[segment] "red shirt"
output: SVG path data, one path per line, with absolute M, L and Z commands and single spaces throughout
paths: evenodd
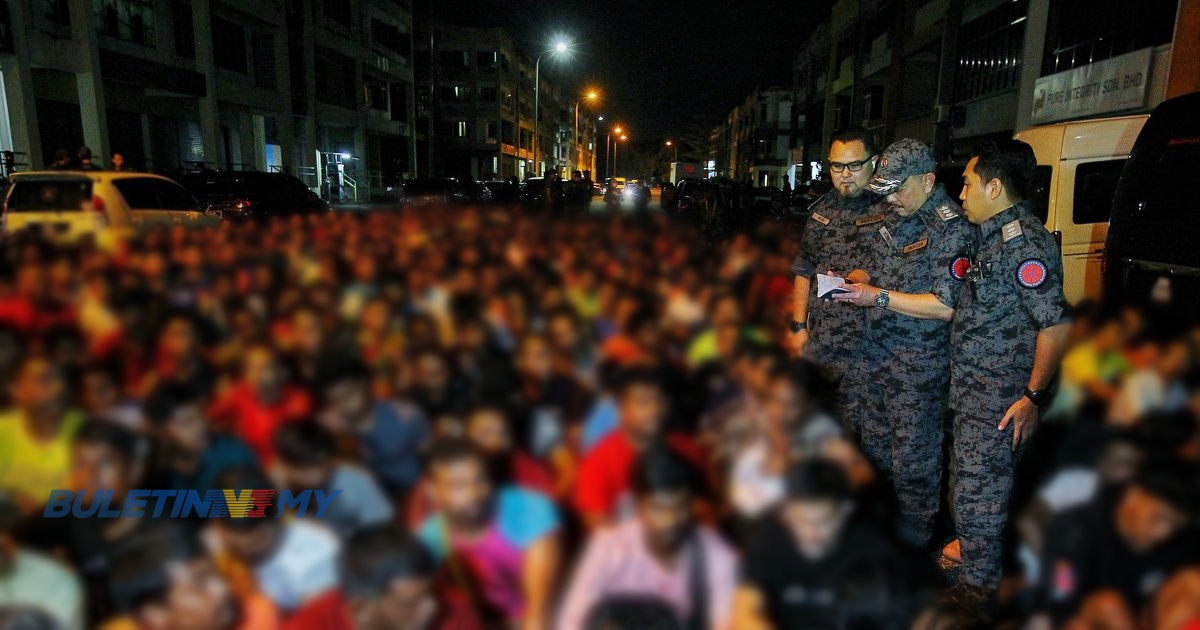
M 631 471 L 639 454 L 625 436 L 624 431 L 618 429 L 601 440 L 585 457 L 580 467 L 576 483 L 574 501 L 576 508 L 583 514 L 614 516 L 620 511 L 620 503 L 629 491 Z M 705 470 L 705 458 L 700 448 L 684 434 L 672 433 L 666 437 L 667 445 L 679 454 L 688 459 L 701 470 Z
M 307 602 L 300 608 L 280 626 L 280 630 L 354 630 L 355 626 L 352 621 L 350 613 L 340 590 L 336 589 Z
M 255 392 L 248 385 L 242 384 L 235 387 L 209 408 L 209 416 L 218 424 L 228 426 L 256 452 L 265 468 L 273 461 L 273 436 L 277 428 L 285 423 L 304 419 L 312 413 L 312 402 L 308 393 L 302 389 L 285 385 L 278 399 L 268 406 L 260 402 Z

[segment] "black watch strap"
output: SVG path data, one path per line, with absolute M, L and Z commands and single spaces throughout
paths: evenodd
M 1036 406 L 1041 406 L 1048 402 L 1048 394 L 1047 390 L 1031 390 L 1026 388 L 1023 395 L 1031 400 Z
M 792 333 L 797 333 L 802 330 L 807 330 L 807 323 L 793 320 L 790 325 L 790 329 Z

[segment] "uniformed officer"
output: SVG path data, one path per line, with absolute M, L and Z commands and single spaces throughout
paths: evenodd
M 952 510 L 961 548 L 960 585 L 979 596 L 995 590 L 1000 578 L 1001 543 L 1018 449 L 1034 431 L 1062 356 L 1069 327 L 1069 308 L 1063 294 L 1063 275 L 1058 245 L 1032 211 L 1029 197 L 1035 160 L 1030 146 L 1015 139 L 984 145 L 966 165 L 961 196 L 966 217 L 974 226 L 973 245 L 966 251 L 968 290 L 963 293 L 951 328 L 952 374 L 950 401 L 954 417 L 951 481 Z
M 876 258 L 867 269 L 871 276 L 870 283 L 847 284 L 849 292 L 835 296 L 835 300 L 878 309 L 866 334 L 867 344 L 884 351 L 884 360 L 872 366 L 873 402 L 865 407 L 869 414 L 862 424 L 863 450 L 884 473 L 892 477 L 900 506 L 899 536 L 917 548 L 928 545 L 940 499 L 943 423 L 946 412 L 950 375 L 950 325 L 966 279 L 966 259 L 960 257 L 970 242 L 970 229 L 959 207 L 936 181 L 934 156 L 931 148 L 915 139 L 901 139 L 886 149 L 868 189 L 885 197 L 891 216 L 877 228 Z
M 787 343 L 794 353 L 805 356 L 824 366 L 839 384 L 842 420 L 855 429 L 859 423 L 861 402 L 857 396 L 863 391 L 870 359 L 858 350 L 867 319 L 857 309 L 815 297 L 815 274 L 833 271 L 858 279 L 864 279 L 862 269 L 874 242 L 870 237 L 887 216 L 876 207 L 879 197 L 865 189 L 874 173 L 878 157 L 870 133 L 861 129 L 851 129 L 834 134 L 829 153 L 829 166 L 834 188 L 812 204 L 802 240 L 801 250 L 791 266 L 795 275 L 793 299 L 794 311 Z

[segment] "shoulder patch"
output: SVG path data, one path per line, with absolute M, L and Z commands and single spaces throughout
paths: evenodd
M 1042 285 L 1046 280 L 1048 276 L 1048 270 L 1046 264 L 1038 259 L 1027 259 L 1019 265 L 1016 273 L 1018 282 L 1025 288 L 1036 288 Z
M 857 227 L 862 227 L 875 224 L 884 221 L 887 217 L 886 213 L 880 213 L 860 218 L 854 221 Z
M 928 244 L 928 238 L 924 238 L 905 246 L 902 251 L 905 255 L 906 254 L 925 248 Z
M 955 212 L 949 205 L 943 205 L 936 210 L 943 221 L 950 221 L 960 217 L 959 213 Z
M 1023 235 L 1023 231 L 1020 224 L 1019 220 L 1014 220 L 1004 225 L 1002 228 L 1003 241 L 1007 242 Z
M 957 280 L 962 281 L 966 279 L 970 266 L 970 260 L 965 256 L 960 256 L 953 259 L 949 266 L 949 272 L 952 277 Z
M 811 216 L 812 219 L 823 225 L 827 225 L 830 223 L 830 219 L 818 212 L 814 211 Z

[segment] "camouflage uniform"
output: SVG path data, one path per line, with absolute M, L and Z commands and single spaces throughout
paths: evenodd
M 877 205 L 879 197 L 864 191 L 859 197 L 848 199 L 838 197 L 835 190 L 831 190 L 810 206 L 810 217 L 805 228 L 800 252 L 792 264 L 791 272 L 810 279 L 807 322 L 809 337 L 805 355 L 825 367 L 838 384 L 841 418 L 852 428 L 858 427 L 864 403 L 863 398 L 872 359 L 861 352 L 867 319 L 861 310 L 848 304 L 840 304 L 816 297 L 816 274 L 831 271 L 844 275 L 864 267 L 871 258 L 870 249 L 875 245 L 871 236 L 886 217 Z
M 1009 407 L 1022 396 L 1033 368 L 1038 331 L 1066 321 L 1069 312 L 1063 292 L 1063 275 L 1058 245 L 1024 202 L 1010 207 L 973 229 L 974 250 L 968 275 L 968 290 L 963 292 L 952 327 L 951 342 L 952 377 L 950 395 L 951 407 L 955 413 L 951 473 L 951 503 L 964 564 L 961 579 L 967 585 L 992 589 L 999 583 L 1002 533 L 1006 520 L 1016 454 L 1011 450 L 1013 425 L 1003 432 L 996 429 Z
M 874 366 L 872 382 L 878 395 L 873 407 L 879 413 L 864 423 L 862 437 L 864 453 L 886 474 L 893 479 L 899 501 L 901 538 L 918 547 L 928 543 L 940 500 L 943 425 L 950 381 L 950 322 L 931 319 L 920 319 L 889 310 L 875 310 L 867 341 L 885 352 L 884 361 Z M 967 260 L 961 256 L 971 240 L 970 227 L 957 203 L 950 199 L 941 184 L 937 184 L 929 199 L 914 213 L 906 218 L 894 213 L 876 234 L 880 248 L 877 263 L 870 269 L 873 285 L 906 294 L 933 294 L 942 304 L 955 309 L 965 286 Z

